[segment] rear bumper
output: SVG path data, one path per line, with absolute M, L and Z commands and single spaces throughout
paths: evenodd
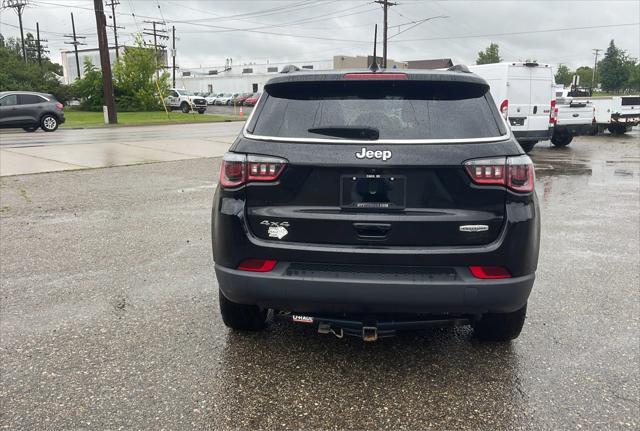
M 580 124 L 570 125 L 572 124 L 564 125 L 556 125 L 554 128 L 554 133 L 559 132 L 567 132 L 574 136 L 585 135 L 590 134 L 594 127 L 592 123 L 586 124 Z
M 536 142 L 540 141 L 549 140 L 551 136 L 553 130 L 552 128 L 548 128 L 544 130 L 530 130 L 522 131 L 512 130 L 514 137 L 520 142 L 527 142 L 532 141 Z
M 400 271 L 393 275 L 362 271 L 340 271 L 300 271 L 291 269 L 294 265 L 281 261 L 272 272 L 258 273 L 235 270 L 216 264 L 215 268 L 219 286 L 225 297 L 237 303 L 254 304 L 279 310 L 312 313 L 365 313 L 369 312 L 400 313 L 433 313 L 480 314 L 488 312 L 512 312 L 522 307 L 526 303 L 534 283 L 535 274 L 508 279 L 490 280 L 474 279 L 466 268 L 449 268 L 450 273 L 445 277 L 435 275 L 432 281 L 411 271 L 404 274 Z M 315 264 L 321 269 L 322 264 Z

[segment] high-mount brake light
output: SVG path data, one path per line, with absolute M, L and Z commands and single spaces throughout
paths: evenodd
M 395 79 L 406 79 L 407 75 L 404 73 L 386 73 L 348 73 L 343 76 L 347 79 L 352 79 L 363 80 L 370 79 L 374 80 Z
M 264 182 L 277 180 L 284 170 L 287 164 L 286 160 L 278 158 L 254 155 L 248 155 L 232 153 L 228 153 L 223 157 L 220 174 L 220 184 L 226 188 L 235 188 L 250 182 Z
M 504 121 L 508 121 L 508 108 L 509 102 L 508 104 L 508 99 L 504 99 L 506 100 L 503 100 L 500 106 L 500 112 L 503 117 L 506 120 Z
M 533 191 L 535 179 L 534 166 L 530 158 L 525 155 L 514 157 L 470 160 L 464 163 L 466 169 L 473 182 L 480 185 L 499 185 L 507 187 L 512 190 L 517 192 L 526 193 Z
M 503 267 L 495 266 L 470 266 L 469 269 L 471 273 L 475 278 L 482 279 L 500 279 L 511 278 L 511 275 L 507 269 Z
M 253 259 L 246 259 L 240 263 L 237 269 L 242 271 L 259 272 L 269 272 L 275 268 L 277 261 L 275 260 Z

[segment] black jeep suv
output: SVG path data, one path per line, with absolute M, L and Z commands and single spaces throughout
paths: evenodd
M 486 81 L 459 68 L 451 71 L 359 72 L 330 71 L 290 73 L 271 79 L 241 134 L 224 157 L 213 207 L 212 238 L 221 312 L 225 325 L 237 330 L 257 330 L 265 327 L 269 310 L 274 310 L 274 316 L 317 326 L 319 332 L 362 336 L 367 341 L 392 334 L 395 329 L 431 324 L 472 324 L 478 338 L 505 341 L 518 337 L 523 326 L 529 294 L 534 283 L 539 247 L 540 218 L 534 186 L 534 165 L 513 137 L 491 98 Z

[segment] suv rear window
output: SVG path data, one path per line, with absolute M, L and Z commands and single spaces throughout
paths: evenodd
M 309 131 L 325 128 L 376 128 L 378 139 L 394 140 L 459 139 L 498 137 L 507 133 L 486 86 L 471 83 L 417 81 L 358 81 L 298 82 L 267 85 L 265 99 L 247 129 L 254 135 L 287 138 L 341 139 L 342 138 Z

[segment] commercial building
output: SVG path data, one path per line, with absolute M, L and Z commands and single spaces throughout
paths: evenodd
M 363 69 L 367 68 L 371 65 L 373 56 L 346 56 L 338 55 L 331 59 L 316 61 L 289 62 L 277 63 L 266 63 L 262 64 L 250 63 L 239 65 L 228 64 L 224 66 L 210 68 L 182 69 L 176 77 L 176 87 L 185 89 L 190 91 L 212 93 L 259 92 L 270 78 L 277 74 L 285 67 L 289 65 L 295 66 L 302 70 Z M 409 65 L 405 62 L 399 62 L 389 59 L 387 63 L 390 69 L 407 69 Z M 382 64 L 382 58 L 378 56 L 378 64 Z

